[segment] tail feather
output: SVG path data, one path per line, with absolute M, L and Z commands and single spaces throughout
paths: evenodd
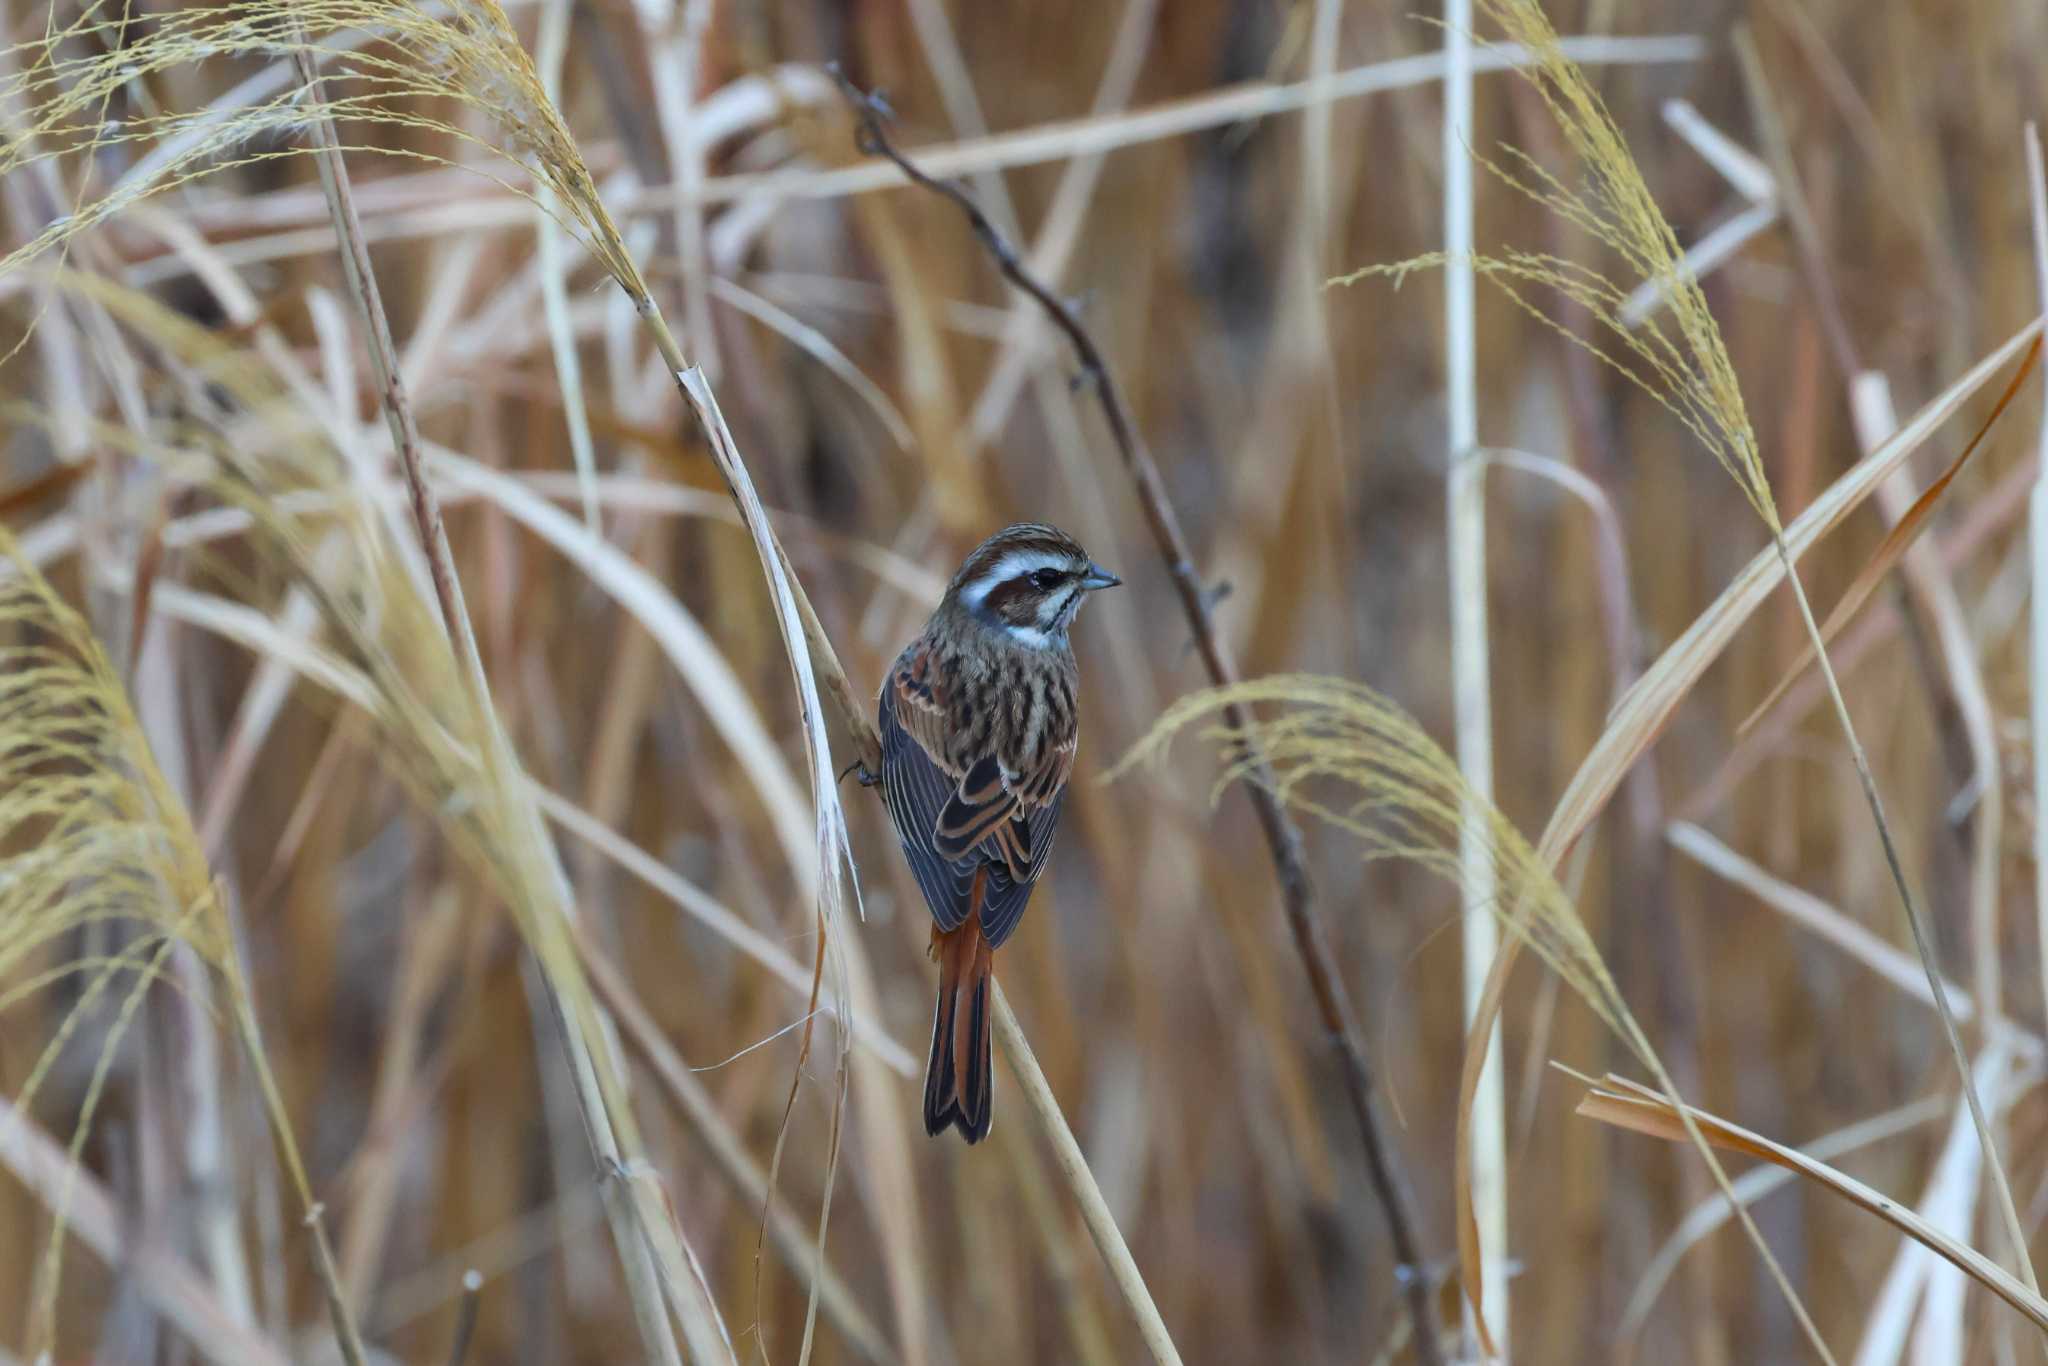
M 992 952 L 980 932 L 978 917 L 972 917 L 957 930 L 935 936 L 935 946 L 940 963 L 940 984 L 925 1091 L 924 1115 L 927 1134 L 935 1136 L 955 1126 L 970 1145 L 987 1136 L 992 1126 L 991 1004 Z
M 949 944 L 935 936 L 934 950 L 940 961 L 941 979 L 935 1011 L 932 1042 L 925 1083 L 924 1114 L 927 1133 L 935 1137 L 952 1124 L 956 1086 L 955 1024 L 957 1003 L 956 978 Z

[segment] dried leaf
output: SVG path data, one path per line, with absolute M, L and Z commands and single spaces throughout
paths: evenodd
M 1908 1207 L 1820 1161 L 1736 1126 L 1694 1106 L 1686 1109 L 1710 1143 L 1717 1148 L 1743 1153 L 1794 1172 L 1881 1217 L 2000 1297 L 2042 1329 L 2048 1330 L 2048 1302 L 1980 1253 L 1940 1231 Z M 1591 1088 L 1576 1110 L 1581 1115 L 1649 1136 L 1681 1142 L 1688 1140 L 1681 1119 L 1668 1102 L 1648 1087 L 1611 1074 Z
M 1842 596 L 1821 627 L 1821 641 L 1828 644 L 1846 626 L 1925 529 L 1933 509 L 2005 411 L 2038 362 L 2042 342 L 2037 335 L 2018 369 L 1989 415 L 1959 455 L 1900 518 Z M 1809 641 L 1797 661 L 1736 729 L 1738 737 L 1746 735 L 1815 662 L 1816 651 Z

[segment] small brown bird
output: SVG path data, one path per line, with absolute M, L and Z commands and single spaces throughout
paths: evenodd
M 883 793 L 908 860 L 934 919 L 930 952 L 940 965 L 940 984 L 924 1098 L 925 1125 L 931 1136 L 955 1125 L 970 1145 L 989 1134 L 992 1118 L 989 992 L 994 953 L 1013 932 L 1049 853 L 1078 740 L 1077 672 L 1067 633 L 1088 593 L 1121 583 L 1065 534 L 1045 524 L 1016 524 L 995 533 L 966 558 L 921 634 L 900 654 L 881 690 L 879 706 Z

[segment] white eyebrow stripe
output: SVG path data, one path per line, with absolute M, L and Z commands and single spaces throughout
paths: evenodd
M 992 566 L 963 586 L 960 596 L 962 601 L 971 608 L 979 608 L 996 585 L 1042 568 L 1065 568 L 1069 562 L 1069 556 L 1050 551 L 1033 549 L 1007 552 Z

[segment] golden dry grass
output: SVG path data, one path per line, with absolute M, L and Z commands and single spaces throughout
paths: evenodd
M 1454 893 L 1462 787 L 1450 764 L 1439 320 L 1438 105 L 1426 68 L 1349 73 L 1433 50 L 1437 28 L 1359 5 L 748 6 L 243 3 L 0 8 L 0 509 L 10 536 L 0 626 L 0 1350 L 119 1360 L 302 1358 L 332 1333 L 305 1206 L 321 1204 L 341 1299 L 372 1352 L 444 1360 L 478 1269 L 470 1361 L 693 1359 L 1123 1362 L 1145 1348 L 1008 1073 L 990 1145 L 925 1142 L 913 1117 L 931 990 L 922 911 L 876 803 L 828 778 L 856 755 L 837 685 L 864 699 L 965 548 L 1001 519 L 1055 520 L 1126 578 L 1079 626 L 1088 736 L 1054 870 L 1003 965 L 1003 982 L 1165 1326 L 1188 1361 L 1410 1359 L 1395 1271 L 1248 807 L 1203 800 L 1232 751 L 1194 738 L 1102 782 L 1118 755 L 1215 705 L 1096 410 L 950 208 L 860 164 L 823 60 L 888 93 L 905 149 L 962 180 L 1096 330 L 1187 527 L 1288 797 L 1306 811 L 1316 901 L 1354 994 L 1454 1346 L 1460 1017 Z M 1745 203 L 1660 113 L 1672 98 L 1768 162 L 1724 18 L 1660 3 L 1621 16 L 1628 35 L 1698 34 L 1696 52 L 1637 49 L 1478 78 L 1479 268 L 1510 288 L 1480 302 L 1480 439 L 1521 453 L 1488 478 L 1500 910 L 1555 971 L 1516 975 L 1504 1000 L 1515 1359 L 1792 1360 L 1811 1350 L 1748 1243 L 1723 1231 L 1672 1263 L 1653 1256 L 1712 1191 L 1695 1155 L 1575 1115 L 1580 1089 L 1548 1066 L 1642 1072 L 1651 1048 L 1711 1130 L 1792 1144 L 1863 1125 L 1827 1162 L 2005 1270 L 1997 1285 L 1893 1278 L 1897 1230 L 1805 1178 L 1758 1198 L 1755 1222 L 1835 1356 L 1903 1343 L 1972 1360 L 2031 1350 L 2027 1292 L 2002 1234 L 1855 775 L 1813 680 L 1735 733 L 1805 643 L 1778 583 L 1791 559 L 1824 607 L 1879 546 L 1878 470 L 1935 476 L 1983 418 L 2038 312 L 2018 125 L 2048 83 L 2048 15 L 1832 4 L 1748 14 L 1827 273 L 1770 227 L 1696 283 L 1672 262 Z M 2040 1214 L 2044 1003 L 2034 910 L 2025 497 L 2038 424 L 2030 389 L 1942 496 L 1921 545 L 1949 599 L 1879 594 L 1832 646 L 2029 1232 Z M 468 608 L 488 701 L 447 633 L 312 156 L 320 127 L 336 132 Z M 1863 468 L 1828 310 L 1910 420 Z M 1480 34 L 1548 49 L 1526 7 L 1488 1 Z M 1617 527 L 1627 574 L 1581 510 L 1535 475 L 1554 468 Z M 1611 30 L 1614 6 L 1551 6 L 1565 35 Z M 558 110 L 531 58 L 551 24 L 563 51 Z M 1635 327 L 1624 306 L 1646 278 L 1669 304 Z

